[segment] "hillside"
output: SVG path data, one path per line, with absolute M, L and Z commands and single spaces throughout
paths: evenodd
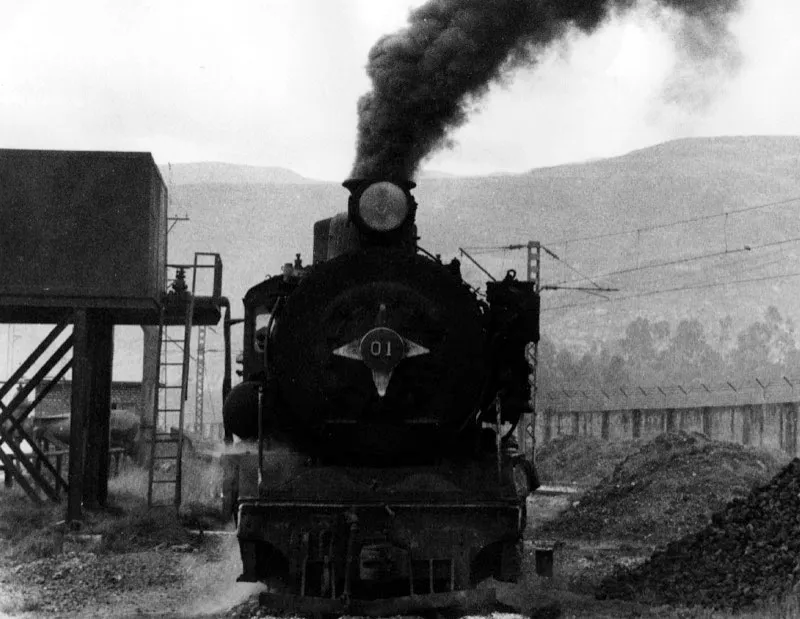
M 758 318 L 770 303 L 783 313 L 800 323 L 800 313 L 795 302 L 798 278 L 773 278 L 797 270 L 797 244 L 783 241 L 800 237 L 799 201 L 737 213 L 743 209 L 800 196 L 800 137 L 735 137 L 676 140 L 609 159 L 533 170 L 525 174 L 469 178 L 422 175 L 414 192 L 419 204 L 418 224 L 424 248 L 449 258 L 456 255 L 459 247 L 496 246 L 539 240 L 563 260 L 558 262 L 545 255 L 542 265 L 542 282 L 576 286 L 592 285 L 575 272 L 590 275 L 601 286 L 620 289 L 601 297 L 575 291 L 546 291 L 543 300 L 543 332 L 558 343 L 586 349 L 595 340 L 619 337 L 627 324 L 638 316 L 676 321 L 683 317 L 699 317 L 712 331 L 726 314 L 734 318 L 734 329 Z M 299 253 L 307 260 L 311 259 L 313 222 L 346 209 L 347 191 L 337 183 L 310 181 L 287 170 L 210 164 L 173 164 L 171 194 L 174 213 L 187 213 L 192 221 L 179 223 L 170 235 L 170 260 L 190 260 L 192 251 L 217 251 L 224 259 L 224 288 L 238 317 L 245 291 Z M 511 267 L 525 275 L 524 251 L 474 253 L 498 277 Z M 463 271 L 475 285 L 486 278 L 463 259 Z M 218 384 L 217 354 L 212 357 L 207 384 Z M 677 227 L 667 224 L 684 219 L 696 219 Z M 669 293 L 653 294 L 657 290 L 687 288 Z M 135 354 L 126 360 L 131 367 L 138 362 Z M 212 335 L 208 348 L 218 347 Z
M 305 183 L 316 182 L 287 169 L 278 167 L 262 167 L 215 162 L 200 162 L 198 163 L 178 163 L 159 166 L 164 180 L 171 185 L 208 184 L 245 184 L 249 183 L 260 184 Z
M 751 137 L 678 140 L 606 160 L 534 170 L 526 174 L 477 178 L 420 178 L 415 194 L 420 205 L 418 223 L 425 248 L 450 257 L 461 247 L 510 244 L 539 239 L 574 268 L 588 275 L 710 252 L 739 249 L 800 235 L 795 224 L 796 209 L 785 206 L 723 217 L 637 233 L 637 229 L 684 219 L 718 215 L 800 195 L 800 137 Z M 240 297 L 257 278 L 274 271 L 297 252 L 310 256 L 312 222 L 346 208 L 347 192 L 337 183 L 284 180 L 292 173 L 280 174 L 281 181 L 268 182 L 275 169 L 267 169 L 261 177 L 255 168 L 234 182 L 177 183 L 172 187 L 173 208 L 190 214 L 191 222 L 177 227 L 170 242 L 175 253 L 204 249 L 222 252 L 226 266 L 226 288 L 233 297 Z M 634 293 L 645 283 L 688 282 L 697 264 L 690 263 L 670 272 L 646 273 L 625 280 L 606 278 L 598 282 Z M 543 265 L 544 282 L 572 278 L 576 275 L 562 264 L 549 261 Z M 482 259 L 495 268 L 524 265 L 524 256 L 482 255 Z M 621 232 L 631 231 L 630 235 L 566 243 L 562 240 Z M 762 257 L 754 250 L 744 267 L 751 269 Z M 202 178 L 205 164 L 196 164 L 194 178 Z M 719 274 L 730 277 L 730 272 L 720 265 Z M 700 264 L 703 276 L 708 276 L 707 264 Z M 215 171 L 206 177 L 224 178 Z
M 670 321 L 674 327 L 680 318 L 700 318 L 710 339 L 716 337 L 721 319 L 731 315 L 733 334 L 760 318 L 770 304 L 800 325 L 798 247 L 800 239 L 800 137 L 686 138 L 607 159 L 534 170 L 524 174 L 461 178 L 432 173 L 417 178 L 418 222 L 423 248 L 449 259 L 465 246 L 498 278 L 510 267 L 525 275 L 525 251 L 482 251 L 471 248 L 540 241 L 561 260 L 543 256 L 542 282 L 572 287 L 601 286 L 617 290 L 597 296 L 569 289 L 543 292 L 542 332 L 558 345 L 578 351 L 590 349 L 594 342 L 620 339 L 626 326 L 637 317 Z M 301 253 L 307 262 L 312 254 L 312 226 L 316 220 L 345 210 L 348 193 L 339 183 L 312 181 L 286 169 L 218 164 L 173 164 L 170 188 L 173 214 L 189 214 L 190 222 L 178 222 L 169 236 L 170 262 L 189 262 L 194 251 L 219 251 L 224 261 L 223 291 L 231 300 L 234 316 L 242 316 L 241 299 L 248 288 Z M 116 330 L 115 380 L 138 380 L 141 375 L 141 330 L 136 326 Z M 220 417 L 221 331 L 209 332 L 206 385 L 214 391 L 207 398 L 207 420 Z M 20 326 L 13 334 L 17 348 L 9 360 L 19 362 L 44 334 Z M 464 259 L 463 272 L 473 285 L 481 285 L 486 276 Z M 234 351 L 240 350 L 241 329 L 234 330 Z

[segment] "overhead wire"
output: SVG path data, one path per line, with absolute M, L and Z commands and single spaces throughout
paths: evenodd
M 586 280 L 593 284 L 598 289 L 603 288 L 590 277 L 584 274 L 576 268 L 562 259 L 554 253 L 546 248 L 542 247 L 543 250 L 549 255 L 566 266 L 569 269 L 582 277 L 584 279 L 576 281 L 581 281 Z
M 790 278 L 800 276 L 800 272 L 792 272 L 788 273 L 757 277 L 734 280 L 728 280 L 720 282 L 714 282 L 653 290 L 643 292 L 609 299 L 608 303 L 614 303 L 639 298 L 674 292 L 680 292 L 692 290 L 706 289 L 723 286 L 774 280 L 777 279 Z M 542 308 L 541 312 L 597 305 L 592 303 L 578 303 Z
M 724 263 L 713 267 L 727 270 L 736 268 L 738 276 L 746 272 L 754 272 L 771 267 L 783 260 L 779 257 L 775 258 L 775 254 L 766 254 L 760 263 L 751 265 L 743 265 L 744 260 L 750 257 L 749 251 L 775 248 L 799 242 L 800 236 L 792 238 L 766 242 L 758 245 L 749 245 L 739 250 L 728 250 L 667 261 L 660 263 L 622 269 L 595 276 L 596 278 L 634 273 L 660 267 L 677 265 L 703 259 L 717 258 L 734 256 L 740 259 L 732 263 Z M 764 274 L 758 276 L 688 284 L 639 292 L 609 299 L 611 303 L 663 294 L 767 281 L 797 277 L 800 272 Z M 581 307 L 597 307 L 598 303 L 588 302 L 581 303 L 561 304 L 542 308 L 542 312 Z M 689 277 L 698 273 L 688 273 Z
M 548 243 L 553 244 L 567 244 L 583 241 L 635 234 L 640 238 L 642 232 L 661 229 L 720 218 L 725 218 L 726 224 L 725 234 L 726 238 L 726 250 L 654 263 L 614 270 L 591 276 L 587 275 L 552 252 L 547 253 L 578 275 L 581 279 L 563 279 L 550 286 L 555 286 L 589 280 L 596 288 L 601 287 L 595 279 L 639 272 L 713 258 L 735 255 L 758 249 L 764 249 L 799 242 L 800 237 L 791 238 L 733 249 L 727 247 L 728 240 L 727 222 L 730 215 L 752 212 L 772 207 L 781 206 L 800 202 L 800 195 L 789 198 L 762 203 L 719 213 L 686 218 L 665 223 L 639 227 L 630 230 L 559 239 Z M 526 248 L 527 244 L 509 244 L 500 246 L 487 246 L 471 247 L 471 251 L 479 252 L 500 250 L 508 251 Z M 725 264 L 719 268 L 727 268 Z M 623 298 L 634 298 L 629 296 Z
M 636 234 L 638 240 L 643 232 L 668 228 L 703 221 L 725 218 L 726 224 L 725 232 L 726 246 L 724 250 L 676 259 L 624 268 L 589 276 L 573 265 L 542 246 L 544 250 L 556 260 L 563 264 L 580 278 L 560 280 L 548 286 L 564 288 L 563 284 L 588 281 L 597 288 L 601 287 L 596 279 L 640 272 L 714 258 L 735 256 L 748 257 L 750 251 L 770 248 L 798 242 L 800 237 L 796 237 L 754 245 L 750 244 L 733 250 L 727 247 L 728 239 L 727 220 L 733 215 L 796 203 L 800 204 L 800 195 L 789 198 L 756 204 L 746 207 L 713 214 L 691 217 L 664 223 L 638 227 L 631 230 L 560 239 L 548 242 L 552 244 L 568 244 L 584 240 L 589 240 Z M 687 290 L 699 287 L 716 287 L 722 283 L 704 283 L 684 287 L 662 289 L 610 299 L 604 295 L 596 294 L 607 301 L 625 300 L 683 289 Z M 474 252 L 509 251 L 527 248 L 527 244 L 508 244 L 497 246 L 475 246 L 467 249 Z M 764 264 L 745 267 L 747 271 L 758 270 L 774 264 L 776 260 L 771 260 Z M 562 305 L 551 308 L 543 308 L 543 311 L 561 308 L 589 306 L 593 303 L 582 303 L 571 305 Z M 724 263 L 713 268 L 727 269 L 732 267 Z M 776 278 L 786 277 L 792 275 L 774 275 L 763 277 Z M 723 283 L 735 283 L 741 280 L 729 280 Z M 761 278 L 755 279 L 740 281 L 757 281 Z
M 691 262 L 713 258 L 737 254 L 794 243 L 800 242 L 800 237 L 795 237 L 788 239 L 765 243 L 758 245 L 747 245 L 741 248 L 735 249 L 727 249 L 719 251 L 655 263 L 651 263 L 643 265 L 610 271 L 593 275 L 594 278 L 600 278 L 609 277 L 617 275 L 626 274 L 670 266 L 675 266 Z M 552 284 L 555 285 L 567 284 L 582 281 L 578 279 L 561 280 Z
M 759 210 L 776 206 L 780 206 L 796 202 L 800 205 L 800 195 L 786 199 L 753 205 L 739 209 L 734 209 L 720 213 L 696 216 L 659 224 L 654 224 L 646 226 L 640 226 L 634 229 L 623 231 L 603 233 L 595 235 L 589 235 L 581 237 L 565 238 L 547 241 L 550 245 L 605 238 L 635 234 L 639 234 L 643 232 L 703 221 L 718 218 L 722 218 L 737 214 Z

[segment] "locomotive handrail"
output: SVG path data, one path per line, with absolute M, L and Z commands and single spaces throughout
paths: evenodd
M 264 371 L 265 379 L 259 386 L 258 393 L 258 486 L 260 494 L 263 477 L 263 473 L 264 429 L 263 424 L 264 408 L 264 387 L 266 383 L 270 378 L 270 367 L 269 352 L 271 348 L 269 341 L 271 332 L 275 321 L 275 316 L 279 309 L 284 297 L 279 296 L 274 303 L 266 329 L 266 334 L 264 342 Z
M 258 440 L 258 494 L 261 495 L 261 490 L 263 478 L 263 442 L 264 438 L 263 433 L 263 384 L 260 384 L 258 388 Z

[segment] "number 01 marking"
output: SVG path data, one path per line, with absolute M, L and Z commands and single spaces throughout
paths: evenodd
M 387 358 L 391 358 L 391 341 L 385 341 L 385 353 L 384 350 L 383 343 L 379 340 L 375 340 L 370 343 L 370 352 L 374 357 L 378 357 L 383 356 Z

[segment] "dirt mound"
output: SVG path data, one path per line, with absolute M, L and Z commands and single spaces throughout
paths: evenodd
M 768 452 L 710 440 L 701 434 L 681 433 L 659 435 L 616 466 L 612 475 L 588 492 L 556 521 L 543 526 L 540 533 L 549 537 L 566 538 L 634 540 L 654 545 L 662 544 L 698 530 L 707 523 L 712 513 L 734 498 L 746 496 L 754 485 L 766 482 L 788 458 Z
M 537 472 L 543 483 L 562 484 L 573 484 L 586 488 L 592 487 L 610 476 L 618 464 L 641 447 L 643 442 L 636 440 L 617 442 L 611 442 L 594 437 L 582 436 L 560 436 L 537 448 L 536 455 Z
M 699 532 L 667 545 L 665 549 L 658 551 L 644 564 L 634 569 L 618 571 L 601 584 L 597 597 L 699 605 L 737 609 L 753 605 L 756 601 L 779 597 L 788 591 L 800 576 L 800 460 L 794 459 L 768 484 L 753 491 L 747 498 L 735 500 L 713 516 L 709 525 Z

